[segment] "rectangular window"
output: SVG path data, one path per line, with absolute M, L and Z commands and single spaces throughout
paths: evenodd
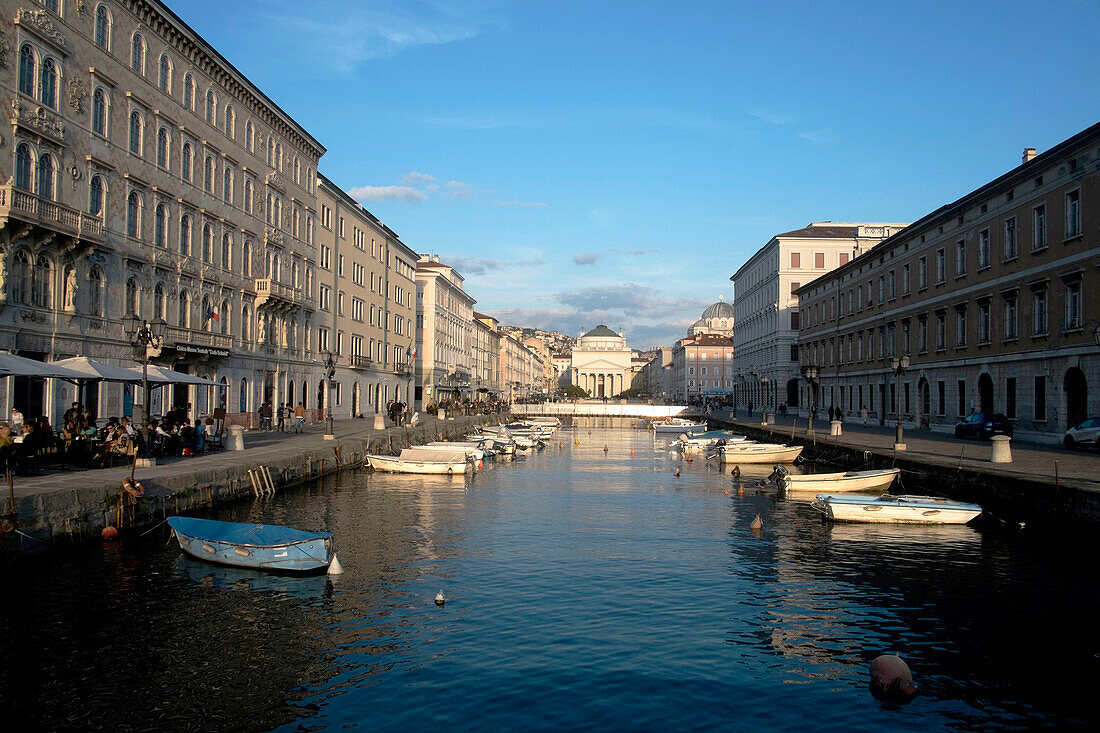
M 1033 293 L 1033 336 L 1042 336 L 1048 334 L 1047 303 L 1047 293 L 1044 289 Z
M 990 243 L 989 230 L 986 229 L 979 232 L 978 239 L 978 270 L 990 267 Z
M 884 303 L 885 299 L 885 277 L 880 275 L 878 282 L 878 298 L 879 304 Z
M 800 316 L 799 311 L 790 311 L 790 328 L 795 331 L 799 330 L 800 326 Z
M 1080 190 L 1075 190 L 1067 193 L 1065 199 L 1065 236 L 1067 239 L 1080 236 L 1082 232 L 1081 221 Z
M 902 295 L 910 295 L 910 265 L 907 263 L 903 265 L 902 272 Z
M 1045 205 L 1041 205 L 1033 208 L 1033 232 L 1032 251 L 1038 251 L 1047 247 L 1046 216 Z
M 955 348 L 961 348 L 966 346 L 967 330 L 967 324 L 966 311 L 964 308 L 956 309 L 956 339 Z
M 936 349 L 941 351 L 946 348 L 946 315 L 940 312 L 936 317 Z
M 817 269 L 825 269 L 825 254 L 822 252 L 815 252 L 814 255 L 814 267 Z
M 795 362 L 799 361 L 799 348 L 798 344 L 790 344 L 790 361 Z
M 329 350 L 329 330 L 326 328 L 318 328 L 318 351 L 324 352 Z
M 1018 319 L 1017 304 L 1017 298 L 1013 296 L 1005 298 L 1004 307 L 1004 321 L 1003 326 L 1004 340 L 1015 340 L 1017 337 L 1017 323 Z
M 1006 380 L 1006 409 L 1005 414 L 1010 419 L 1016 419 L 1016 377 L 1008 377 Z
M 701 369 L 700 374 L 704 376 L 707 375 L 707 367 L 702 365 Z
M 319 252 L 319 266 L 325 269 L 330 269 L 331 248 L 326 245 L 321 244 Z
M 936 262 L 935 267 L 936 283 L 941 284 L 945 282 L 945 249 L 942 248 L 936 251 Z
M 985 301 L 978 304 L 978 344 L 988 344 L 991 340 L 991 326 L 990 305 L 990 301 Z
M 958 410 L 957 414 L 961 416 L 967 414 L 966 405 L 966 380 L 958 380 L 957 384 L 958 386 Z
M 966 246 L 964 240 L 958 240 L 956 244 L 956 277 L 962 276 L 966 274 Z
M 841 252 L 838 256 L 839 261 L 839 265 L 843 265 L 848 263 L 850 257 L 849 253 Z
M 945 416 L 945 406 L 946 402 L 945 387 L 945 381 L 938 381 L 937 385 L 938 393 L 938 416 Z
M 800 269 L 800 252 L 790 252 L 790 265 L 792 269 Z
M 918 353 L 925 353 L 927 350 L 927 319 L 921 319 L 918 324 Z
M 1011 217 L 1005 220 L 1004 249 L 1004 259 L 1007 261 L 1017 258 L 1017 225 L 1015 217 Z
M 1045 422 L 1047 418 L 1046 413 L 1046 382 L 1044 376 L 1036 376 L 1034 379 L 1034 420 Z
M 925 289 L 928 285 L 928 278 L 927 257 L 920 257 L 918 261 L 918 289 Z
M 1066 283 L 1065 312 L 1065 328 L 1068 330 L 1079 329 L 1082 327 L 1082 285 L 1081 281 L 1076 281 L 1071 283 Z
M 887 298 L 892 301 L 896 296 L 896 275 L 895 271 L 891 270 L 887 279 Z
M 790 291 L 792 298 L 796 299 L 799 297 L 796 293 L 801 284 L 797 282 L 792 282 L 790 285 Z
M 861 284 L 857 289 L 857 301 L 859 310 L 862 311 L 864 306 L 863 303 L 863 288 Z
M 689 367 L 688 370 L 689 375 L 694 375 L 695 373 L 695 367 Z
M 321 285 L 319 289 L 319 308 L 323 310 L 330 310 L 331 304 L 331 291 L 329 287 Z

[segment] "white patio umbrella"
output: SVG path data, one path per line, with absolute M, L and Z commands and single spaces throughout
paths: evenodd
M 43 362 L 0 351 L 0 376 L 20 376 L 50 378 L 59 378 L 71 381 L 86 379 L 86 375 L 74 369 L 68 368 L 55 362 Z
M 80 372 L 86 381 L 141 382 L 141 376 L 140 369 L 136 371 L 132 368 L 113 365 L 91 359 L 87 357 L 79 356 L 57 361 L 53 364 Z
M 217 382 L 197 376 L 176 371 L 157 365 L 150 364 L 148 367 L 149 378 L 151 382 L 157 382 L 163 384 L 178 384 L 208 386 L 218 386 Z M 140 379 L 140 366 L 137 370 Z

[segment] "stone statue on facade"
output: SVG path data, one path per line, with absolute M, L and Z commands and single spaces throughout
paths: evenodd
M 76 301 L 78 286 L 75 268 L 71 266 L 65 270 L 64 289 L 64 309 L 68 312 L 75 312 L 76 308 Z

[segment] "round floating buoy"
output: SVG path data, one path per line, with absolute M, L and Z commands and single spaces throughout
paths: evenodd
M 762 529 L 763 525 L 762 519 L 759 513 L 757 513 L 754 519 L 750 523 L 749 528 L 753 530 L 758 530 Z
M 118 530 L 113 526 L 105 526 L 101 531 L 101 538 L 106 541 L 111 541 L 117 539 L 118 535 Z
M 141 483 L 130 477 L 127 477 L 124 481 L 122 487 L 124 493 L 136 498 L 144 496 L 144 488 Z
M 575 439 L 575 445 L 578 446 L 579 446 L 579 439 Z
M 327 571 L 327 575 L 336 575 L 343 574 L 343 570 L 342 566 L 339 561 L 337 556 L 334 555 L 331 561 Z
M 446 599 L 442 590 L 440 590 L 436 595 L 434 601 L 436 605 L 441 607 L 446 603 Z
M 725 489 L 725 495 L 728 496 L 729 494 L 728 488 L 726 491 Z
M 483 460 L 479 459 L 477 467 L 479 471 L 483 469 Z
M 877 656 L 870 664 L 871 690 L 874 696 L 895 701 L 908 701 L 918 690 L 913 683 L 911 670 L 898 654 Z
M 745 492 L 744 489 L 743 485 L 739 484 L 738 483 L 738 488 L 737 492 L 739 496 L 743 496 Z
M 679 476 L 680 478 L 680 470 L 678 467 L 674 472 L 674 476 L 678 478 Z
M 635 454 L 635 449 L 633 446 L 631 449 L 631 455 L 634 456 Z

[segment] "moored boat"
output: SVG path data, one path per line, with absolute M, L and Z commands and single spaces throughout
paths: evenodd
M 818 493 L 835 493 L 879 490 L 884 491 L 888 489 L 900 473 L 900 468 L 894 468 L 834 473 L 792 475 L 781 465 L 776 465 L 771 477 L 775 479 L 780 488 L 790 491 L 812 491 Z
M 416 449 L 407 448 L 402 450 L 400 456 L 368 455 L 364 461 L 364 465 L 378 471 L 414 474 L 464 474 L 471 466 L 464 452 L 458 451 L 448 453 L 425 451 L 416 452 Z
M 811 503 L 811 507 L 823 514 L 826 519 L 839 522 L 863 522 L 909 524 L 965 524 L 982 514 L 982 506 L 933 496 L 896 495 L 885 494 L 872 499 L 854 496 L 837 496 L 820 494 Z
M 803 450 L 803 446 L 790 446 L 778 444 L 756 443 L 734 443 L 718 447 L 716 454 L 723 463 L 790 463 L 795 461 Z
M 328 532 L 311 532 L 278 525 L 236 523 L 173 515 L 166 520 L 182 550 L 192 557 L 217 564 L 271 571 L 301 573 L 320 572 L 328 569 L 334 560 L 333 535 Z
M 662 420 L 656 420 L 651 423 L 651 429 L 656 433 L 680 434 L 687 433 L 689 434 L 702 432 L 706 430 L 707 426 L 705 422 L 692 421 L 681 418 L 669 418 Z

